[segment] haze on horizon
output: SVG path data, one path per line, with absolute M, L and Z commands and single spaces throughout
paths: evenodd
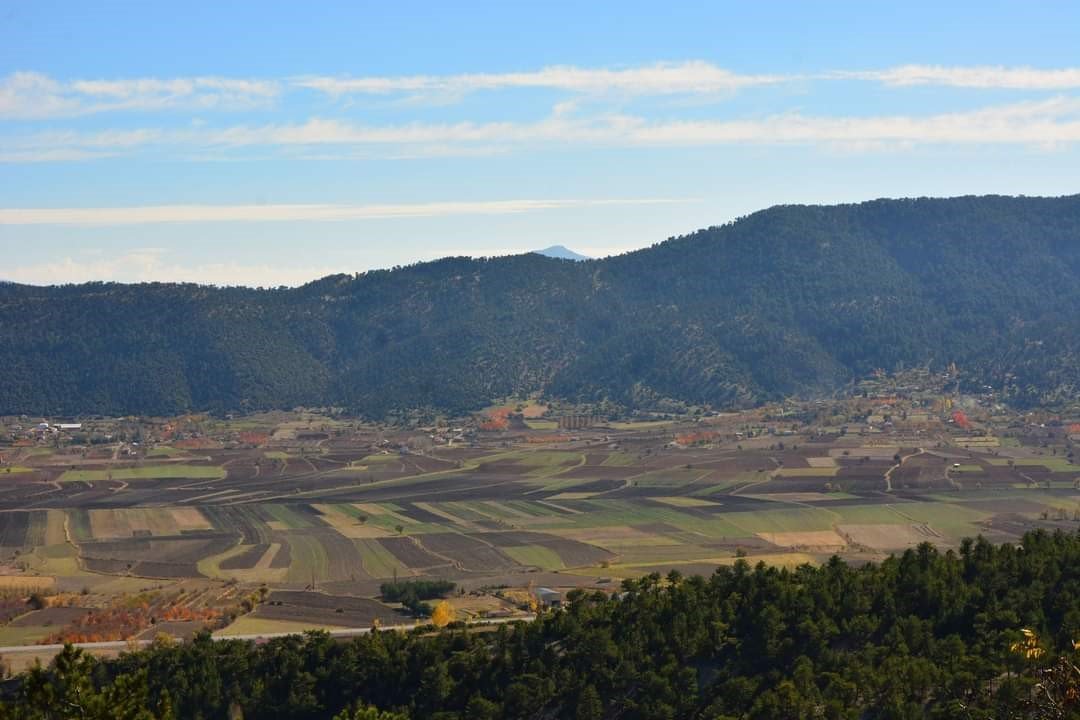
M 455 255 L 502 255 L 561 245 L 593 258 L 624 252 L 777 204 L 850 202 L 875 198 L 980 194 L 1065 195 L 1075 193 L 1080 135 L 1080 67 L 1071 53 L 1080 7 L 1063 4 L 908 3 L 903 8 L 720 3 L 655 12 L 644 5 L 555 3 L 536 18 L 524 7 L 477 3 L 465 10 L 424 5 L 299 7 L 194 3 L 183 8 L 14 2 L 0 19 L 0 279 L 29 283 L 156 280 L 272 286 Z

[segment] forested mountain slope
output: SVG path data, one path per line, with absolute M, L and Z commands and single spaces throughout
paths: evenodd
M 1062 198 L 965 197 L 950 199 L 884 200 L 841 206 L 781 206 L 615 258 L 574 262 L 532 254 L 492 259 L 451 258 L 392 270 L 328 277 L 299 288 L 264 290 L 162 284 L 41 287 L 0 284 L 0 413 L 175 413 L 190 409 L 233 410 L 332 404 L 375 416 L 397 409 L 424 407 L 465 412 L 499 396 L 539 391 L 563 398 L 641 403 L 662 397 L 720 406 L 745 405 L 786 394 L 828 391 L 876 367 L 956 362 L 975 380 L 1000 386 L 1009 379 L 1012 399 L 1025 404 L 1075 395 L 1080 387 L 1080 195 Z

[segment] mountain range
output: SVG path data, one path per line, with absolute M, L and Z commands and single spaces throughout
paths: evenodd
M 1048 198 L 990 196 L 876 201 L 838 206 L 778 206 L 623 255 L 571 263 L 534 253 L 489 259 L 455 257 L 391 270 L 332 275 L 294 289 L 219 288 L 189 284 L 87 284 L 52 287 L 0 284 L 0 413 L 57 414 L 171 414 L 189 410 L 240 411 L 279 407 L 336 405 L 373 417 L 421 407 L 454 414 L 475 409 L 495 398 L 532 393 L 575 401 L 645 407 L 668 401 L 723 407 L 746 406 L 786 395 L 827 393 L 876 368 L 957 362 L 968 382 L 992 384 L 1010 401 L 1023 405 L 1075 398 L 1080 388 L 1080 196 Z

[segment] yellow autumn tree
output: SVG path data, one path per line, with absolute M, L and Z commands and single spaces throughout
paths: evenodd
M 455 613 L 451 603 L 445 599 L 436 604 L 432 612 L 432 623 L 437 627 L 444 627 L 455 620 Z

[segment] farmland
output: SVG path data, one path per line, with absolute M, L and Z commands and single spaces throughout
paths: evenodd
M 703 572 L 740 560 L 787 565 L 822 561 L 834 554 L 856 564 L 929 541 L 949 548 L 978 533 L 998 541 L 1014 540 L 1030 528 L 1080 528 L 1080 468 L 1071 460 L 1072 439 L 1064 433 L 998 433 L 993 444 L 943 423 L 933 431 L 843 432 L 810 423 L 777 422 L 763 409 L 708 419 L 681 417 L 600 423 L 564 436 L 542 406 L 532 405 L 525 423 L 503 406 L 493 411 L 507 423 L 479 419 L 473 429 L 383 427 L 311 413 L 276 413 L 229 420 L 202 418 L 154 421 L 139 430 L 150 442 L 97 448 L 17 446 L 4 451 L 14 472 L 0 474 L 0 593 L 82 593 L 83 604 L 102 613 L 131 592 L 169 593 L 196 583 L 201 600 L 181 603 L 188 615 L 206 610 L 220 633 L 241 634 L 304 627 L 352 627 L 403 621 L 402 610 L 379 601 L 379 586 L 390 579 L 446 579 L 456 583 L 470 603 L 492 612 L 517 611 L 492 594 L 498 588 L 617 586 L 617 579 L 673 570 Z M 54 635 L 73 613 L 54 613 L 49 629 L 30 620 L 0 626 L 6 637 L 31 640 Z

